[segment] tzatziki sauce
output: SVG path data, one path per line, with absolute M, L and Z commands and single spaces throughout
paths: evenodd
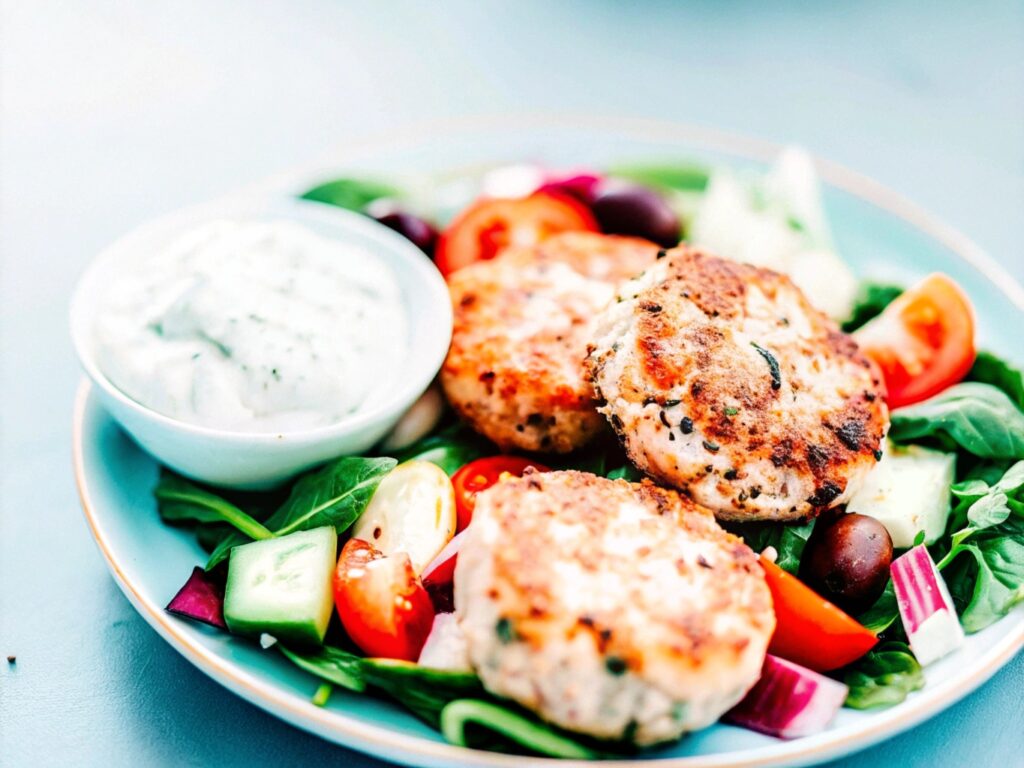
M 143 255 L 111 283 L 96 312 L 95 333 L 98 366 L 115 387 L 140 404 L 175 419 L 197 425 L 237 432 L 292 432 L 331 425 L 372 402 L 397 382 L 409 343 L 407 319 L 396 277 L 387 265 L 361 246 L 327 238 L 292 221 L 222 221 L 206 223 L 179 236 L 160 251 Z

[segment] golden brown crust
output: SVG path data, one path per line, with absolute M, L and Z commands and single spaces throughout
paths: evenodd
M 688 492 L 726 518 L 799 519 L 846 497 L 850 479 L 872 466 L 889 423 L 878 373 L 853 340 L 813 307 L 787 277 L 769 270 L 724 260 L 688 247 L 671 250 L 653 278 L 616 309 L 614 340 L 595 343 L 587 365 L 612 423 L 632 459 L 655 478 Z M 797 485 L 806 492 L 794 499 Z
M 536 247 L 507 250 L 497 259 L 468 266 L 452 275 L 449 284 L 454 313 L 453 339 L 440 377 L 447 396 L 459 414 L 477 430 L 505 449 L 564 453 L 578 448 L 605 429 L 603 418 L 596 412 L 583 363 L 594 317 L 612 297 L 616 284 L 637 274 L 654 261 L 657 247 L 645 241 L 586 233 L 569 233 L 553 237 Z
M 484 514 L 497 518 L 502 533 L 500 545 L 493 550 L 493 598 L 519 639 L 540 649 L 557 633 L 559 640 L 571 641 L 577 633 L 591 635 L 601 654 L 621 660 L 631 671 L 640 672 L 655 657 L 695 669 L 713 661 L 727 664 L 748 647 L 751 631 L 768 635 L 774 624 L 770 598 L 756 556 L 740 539 L 721 529 L 710 512 L 676 492 L 645 481 L 639 484 L 573 471 L 533 474 L 506 481 L 481 494 L 477 502 Z M 552 566 L 554 560 L 572 563 L 580 570 L 576 580 L 584 584 L 612 574 L 621 593 L 612 601 L 580 596 L 588 609 L 566 616 L 564 576 Z M 693 587 L 693 594 L 663 595 L 658 585 L 642 575 L 645 561 L 670 563 L 674 579 Z M 645 607 L 649 612 L 641 626 L 622 619 L 624 606 Z M 721 616 L 731 610 L 743 616 L 734 631 L 722 629 Z M 639 539 L 635 547 L 617 552 L 620 540 Z M 623 509 L 629 519 L 625 525 L 619 515 Z M 698 586 L 714 582 L 714 589 Z

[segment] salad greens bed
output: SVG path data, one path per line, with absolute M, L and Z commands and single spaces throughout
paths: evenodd
M 161 518 L 170 525 L 189 526 L 210 555 L 205 568 L 209 581 L 223 582 L 226 555 L 238 544 L 333 525 L 339 534 L 346 532 L 368 503 L 379 483 L 400 461 L 421 460 L 433 462 L 450 475 L 469 461 L 497 452 L 497 448 L 461 424 L 449 423 L 393 457 L 342 457 L 298 479 L 284 498 L 280 491 L 258 493 L 213 491 L 164 469 L 154 492 Z M 592 745 L 544 723 L 525 710 L 487 695 L 474 674 L 427 668 L 399 660 L 365 658 L 343 646 L 351 645 L 338 628 L 332 626 L 328 643 L 315 651 L 274 642 L 282 655 L 297 666 L 332 685 L 357 693 L 370 691 L 391 696 L 424 721 L 439 728 L 452 743 L 503 751 L 519 748 L 557 757 L 596 757 L 621 745 Z M 604 452 L 582 457 L 578 466 L 593 469 L 607 461 Z M 327 702 L 331 688 L 317 688 L 313 698 L 320 707 Z M 611 470 L 623 476 L 622 466 Z
M 951 489 L 953 508 L 946 534 L 930 550 L 950 590 L 966 632 L 977 632 L 1007 614 L 1024 596 L 1024 415 L 1011 398 L 1022 397 L 1020 372 L 991 355 L 983 354 L 967 382 L 924 404 L 893 412 L 893 436 L 955 449 L 964 471 Z M 380 481 L 398 462 L 419 459 L 437 464 L 450 475 L 469 461 L 496 452 L 495 448 L 463 425 L 451 422 L 394 457 L 344 457 L 298 479 L 284 497 L 281 492 L 226 494 L 203 488 L 165 469 L 154 492 L 162 518 L 171 525 L 190 525 L 202 546 L 211 551 L 206 571 L 216 571 L 233 545 L 333 524 L 343 534 L 366 505 Z M 342 647 L 344 638 L 315 652 L 277 644 L 282 654 L 296 665 L 332 685 L 354 692 L 374 691 L 391 696 L 456 743 L 508 750 L 513 744 L 551 756 L 593 756 L 612 747 L 594 745 L 549 726 L 523 710 L 488 696 L 474 674 L 428 669 L 406 662 L 364 658 Z M 877 603 L 857 618 L 866 627 L 881 634 L 882 642 L 863 658 L 835 675 L 851 688 L 845 705 L 859 709 L 894 705 L 924 685 L 924 675 L 907 646 L 891 581 Z M 778 553 L 778 565 L 795 575 L 814 520 L 801 524 L 752 523 L 732 526 L 756 552 L 772 545 Z M 564 465 L 616 478 L 638 479 L 641 474 L 625 462 L 614 445 L 565 460 Z M 951 412 L 947 402 L 959 403 Z
M 1024 599 L 1024 374 L 993 354 L 981 352 L 965 381 L 926 401 L 892 412 L 890 439 L 956 453 L 957 478 L 950 491 L 952 509 L 944 535 L 927 547 L 950 590 L 965 631 L 976 632 L 998 620 Z M 399 463 L 415 459 L 432 462 L 451 475 L 472 460 L 499 452 L 492 444 L 450 418 L 428 436 L 392 456 L 343 457 L 301 477 L 286 489 L 263 493 L 227 492 L 206 488 L 164 469 L 154 493 L 162 519 L 170 525 L 189 527 L 209 556 L 203 576 L 216 589 L 223 584 L 227 556 L 236 545 L 329 526 L 343 536 L 363 511 L 383 478 Z M 487 694 L 474 674 L 426 668 L 409 662 L 362 657 L 333 621 L 324 646 L 316 650 L 271 641 L 283 657 L 323 682 L 313 696 L 318 706 L 326 703 L 333 689 L 389 695 L 456 744 L 585 759 L 629 748 L 624 745 L 597 743 L 548 725 L 520 707 Z M 891 579 L 880 598 L 856 619 L 880 636 L 880 643 L 863 658 L 831 675 L 848 685 L 847 707 L 862 709 L 894 705 L 925 684 L 922 670 L 908 646 Z M 795 575 L 816 521 L 799 524 L 753 523 L 728 526 L 757 552 L 773 546 L 779 567 Z M 397 194 L 389 184 L 340 178 L 312 189 L 303 197 L 362 212 L 372 201 Z M 621 169 L 620 176 L 685 195 L 700 192 L 708 184 L 708 173 L 695 167 L 650 167 Z M 575 468 L 612 478 L 640 479 L 616 445 L 601 445 L 559 461 L 554 468 Z M 843 330 L 854 331 L 879 314 L 902 290 L 892 285 L 864 284 Z

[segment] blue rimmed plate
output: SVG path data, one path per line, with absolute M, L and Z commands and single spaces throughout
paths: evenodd
M 120 587 L 143 617 L 189 661 L 240 696 L 291 723 L 333 741 L 390 760 L 421 766 L 519 766 L 576 763 L 509 756 L 454 747 L 398 706 L 382 700 L 337 691 L 324 709 L 309 702 L 317 682 L 260 646 L 169 616 L 162 609 L 204 554 L 189 534 L 162 525 L 150 494 L 159 469 L 154 461 L 129 440 L 100 406 L 88 383 L 83 383 L 76 406 L 74 439 L 75 471 L 88 524 Z M 313 167 L 285 174 L 241 193 L 269 198 L 291 196 L 332 175 L 404 176 L 411 173 L 450 176 L 495 164 L 526 161 L 561 166 L 603 166 L 644 161 L 694 160 L 710 164 L 761 165 L 780 150 L 768 143 L 675 125 L 583 118 L 575 120 L 487 121 L 421 127 L 388 140 L 354 147 Z M 825 203 L 839 251 L 860 275 L 905 282 L 937 269 L 953 276 L 971 296 L 978 311 L 978 333 L 983 347 L 1004 352 L 1017 350 L 1016 333 L 1024 306 L 1024 291 L 972 243 L 916 207 L 868 179 L 828 163 L 818 163 L 825 185 Z M 1024 606 L 968 640 L 965 648 L 926 669 L 927 685 L 896 707 L 876 712 L 843 711 L 827 732 L 788 743 L 730 726 L 717 725 L 636 760 L 610 763 L 631 766 L 646 762 L 683 767 L 796 765 L 816 762 L 853 752 L 917 724 L 966 695 L 1002 667 L 1024 644 Z

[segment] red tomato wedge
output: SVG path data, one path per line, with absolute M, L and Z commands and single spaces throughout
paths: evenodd
M 465 537 L 464 531 L 455 535 L 431 563 L 427 565 L 422 574 L 422 579 L 424 586 L 429 592 L 433 589 L 443 588 L 453 582 L 455 567 L 459 550 Z
M 835 670 L 860 658 L 877 643 L 876 635 L 771 561 L 761 557 L 760 562 L 772 595 L 776 619 L 776 629 L 769 646 L 769 653 L 819 672 Z
M 432 601 L 412 568 L 408 555 L 401 553 L 385 556 L 366 541 L 351 538 L 343 548 L 336 567 L 333 583 L 335 604 L 345 630 L 354 643 L 369 656 L 416 661 L 432 626 L 434 617 Z
M 861 349 L 881 368 L 887 391 L 887 403 L 891 409 L 927 399 L 962 379 L 970 369 L 975 359 L 973 310 L 969 300 L 957 284 L 947 276 L 938 273 L 928 276 L 894 300 L 882 313 L 853 334 Z
M 475 460 L 461 467 L 452 477 L 456 497 L 457 531 L 461 531 L 471 522 L 477 494 L 507 477 L 521 477 L 527 468 L 531 467 L 540 472 L 551 471 L 548 467 L 537 462 L 518 456 L 499 455 Z
M 525 198 L 513 199 L 480 199 L 461 212 L 441 235 L 436 248 L 435 263 L 444 276 L 477 261 L 492 259 L 508 245 L 533 245 L 552 235 L 569 231 L 598 231 L 597 223 L 585 205 L 567 195 L 549 192 L 537 192 Z

